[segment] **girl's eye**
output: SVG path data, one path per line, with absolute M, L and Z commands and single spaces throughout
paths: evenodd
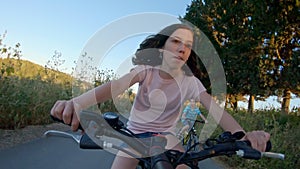
M 190 44 L 185 44 L 186 47 L 190 49 L 192 49 L 192 45 Z
M 192 49 L 192 44 L 188 43 L 186 44 L 180 40 L 175 38 L 171 38 L 171 42 L 178 46 L 183 45 L 187 48 L 190 49 Z
M 180 40 L 176 39 L 172 39 L 172 42 L 176 44 L 180 44 L 182 42 Z

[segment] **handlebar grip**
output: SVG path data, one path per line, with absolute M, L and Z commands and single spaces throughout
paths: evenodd
M 67 124 L 62 120 L 57 118 L 52 115 L 50 115 L 51 119 L 54 121 L 62 123 L 66 125 L 72 126 L 70 125 L 72 124 Z M 84 130 L 82 126 L 79 124 L 78 130 L 79 129 L 83 131 Z
M 265 152 L 269 152 L 272 148 L 272 145 L 270 140 L 269 140 L 266 145 L 266 147 Z M 251 145 L 250 141 L 247 140 L 245 141 L 248 146 L 252 146 Z
M 102 147 L 97 144 L 85 133 L 86 134 L 83 134 L 81 138 L 79 143 L 80 147 L 80 148 L 85 149 L 103 149 Z
M 250 149 L 251 145 L 250 141 L 246 140 L 247 141 L 243 141 L 237 144 L 239 148 L 238 152 L 237 150 L 236 153 L 237 155 L 247 159 L 253 159 L 257 160 L 261 158 L 263 153 L 255 149 L 251 148 Z M 264 151 L 270 151 L 272 146 L 271 147 L 271 143 L 269 140 L 266 145 L 266 150 Z M 245 146 L 246 144 L 246 148 Z
M 196 120 L 195 122 L 203 123 L 204 125 L 205 121 L 203 120 Z

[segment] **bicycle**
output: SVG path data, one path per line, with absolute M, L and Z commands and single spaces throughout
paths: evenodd
M 184 135 L 179 137 L 183 137 L 182 140 L 182 144 L 185 148 L 187 150 L 191 150 L 196 151 L 200 150 L 199 144 L 198 146 L 192 146 L 199 143 L 199 137 L 197 133 L 196 124 L 197 123 L 205 124 L 204 123 L 206 122 L 203 120 L 188 119 L 186 120 L 194 121 L 192 126 L 189 131 L 186 135 L 183 133 Z
M 150 138 L 152 143 L 149 146 L 136 137 L 134 133 L 133 133 L 125 127 L 124 123 L 119 120 L 119 117 L 116 113 L 108 112 L 102 115 L 95 113 L 86 111 L 82 111 L 80 114 L 81 129 L 85 131 L 80 137 L 73 137 L 69 135 L 64 135 L 63 132 L 52 130 L 45 132 L 45 136 L 56 135 L 62 135 L 72 137 L 79 145 L 83 149 L 96 149 L 113 148 L 122 151 L 135 158 L 140 160 L 139 165 L 141 168 L 148 169 L 172 169 L 181 164 L 185 164 L 193 169 L 199 169 L 198 162 L 205 159 L 220 156 L 229 156 L 236 155 L 243 158 L 257 160 L 263 157 L 269 157 L 273 158 L 284 159 L 284 154 L 267 152 L 260 152 L 250 147 L 250 141 L 239 141 L 244 135 L 243 131 L 232 134 L 229 132 L 222 133 L 218 138 L 206 140 L 205 145 L 203 150 L 195 151 L 188 151 L 182 152 L 175 150 L 165 150 L 166 138 L 159 134 L 154 135 Z M 117 145 L 112 142 L 108 142 L 100 138 L 104 136 L 115 138 L 121 140 L 127 145 L 137 152 L 138 154 L 127 150 L 122 146 Z M 271 149 L 271 142 L 268 142 L 267 147 L 268 152 Z M 54 120 L 62 122 L 61 120 L 54 118 Z M 193 146 L 198 144 L 196 142 Z

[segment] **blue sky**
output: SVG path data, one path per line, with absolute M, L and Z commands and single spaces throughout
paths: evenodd
M 22 58 L 44 66 L 49 59 L 53 56 L 55 50 L 62 53 L 62 59 L 66 60 L 64 66 L 68 68 L 66 71 L 70 72 L 72 67 L 74 67 L 74 63 L 78 58 L 83 48 L 86 44 L 90 37 L 94 35 L 99 29 L 113 21 L 125 16 L 145 12 L 160 12 L 176 16 L 184 16 L 187 7 L 191 2 L 191 0 L 130 0 L 116 0 L 110 1 L 88 0 L 11 0 L 1 2 L 0 16 L 2 17 L 0 24 L 0 34 L 2 35 L 7 30 L 7 34 L 4 43 L 9 46 L 13 46 L 17 43 L 21 44 Z M 134 46 L 135 48 L 130 51 L 134 51 L 138 46 Z

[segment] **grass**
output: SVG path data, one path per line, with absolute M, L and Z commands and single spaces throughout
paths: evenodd
M 285 154 L 285 160 L 273 159 L 269 158 L 265 158 L 258 160 L 252 160 L 244 159 L 235 156 L 229 157 L 224 156 L 219 158 L 231 168 L 240 169 L 251 169 L 255 168 L 260 169 L 280 169 L 285 168 L 290 169 L 299 168 L 300 164 L 300 153 L 299 155 L 300 149 L 300 131 L 300 117 L 295 115 L 282 115 L 279 110 L 259 110 L 254 113 L 248 113 L 245 111 L 233 112 L 229 111 L 230 114 L 243 126 L 246 131 L 261 130 L 267 131 L 271 134 L 271 138 L 272 148 L 271 152 L 276 152 Z M 219 135 L 222 131 L 219 127 L 212 136 Z
M 67 99 L 70 97 L 71 89 L 58 84 L 50 83 L 40 80 L 24 78 L 14 77 L 7 77 L 0 79 L 0 119 L 0 128 L 5 129 L 13 129 L 20 128 L 24 127 L 28 125 L 37 125 L 50 123 L 49 113 L 53 105 L 57 99 Z

